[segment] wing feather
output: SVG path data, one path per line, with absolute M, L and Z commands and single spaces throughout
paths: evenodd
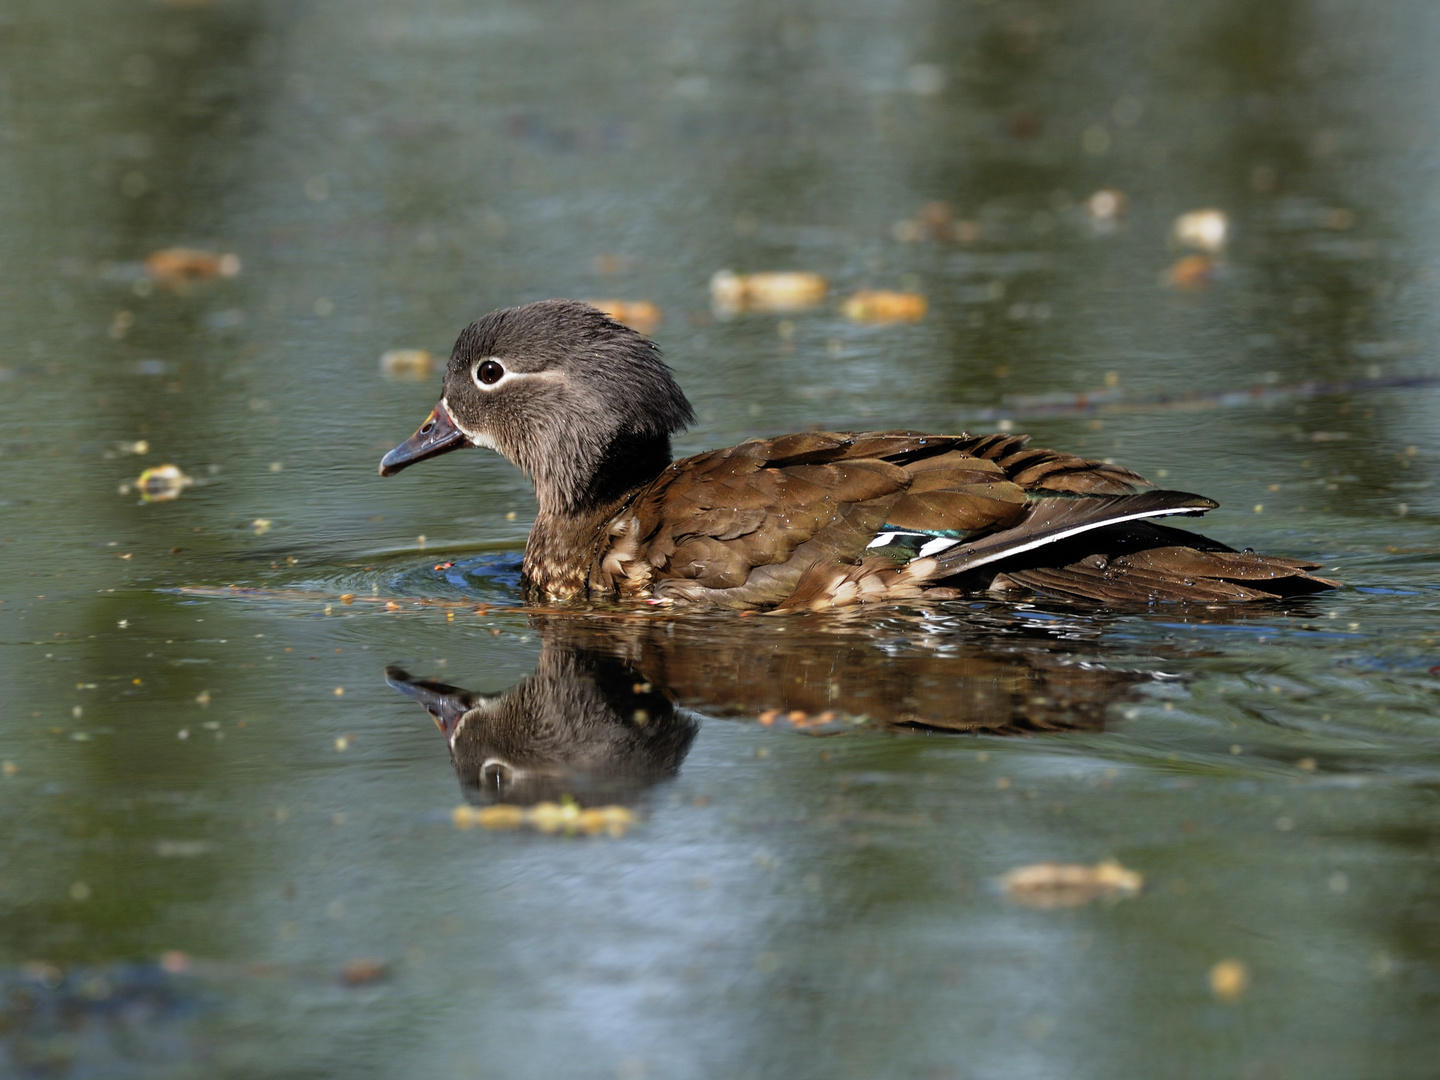
M 1203 513 L 1218 504 L 1199 495 L 1154 489 L 1144 478 L 1122 467 L 1027 445 L 1027 437 L 1007 434 L 940 436 L 906 431 L 851 433 L 809 432 L 744 443 L 674 463 L 627 506 L 634 523 L 600 550 L 606 573 L 623 571 L 626 594 L 670 597 L 736 607 L 807 607 L 924 595 L 950 595 L 959 581 L 991 581 L 1107 601 L 1168 599 L 1239 600 L 1326 587 L 1333 583 L 1306 575 L 1312 564 L 1229 551 L 1221 545 L 1161 527 L 1126 525 L 1149 517 Z M 1099 541 L 1073 539 L 1114 526 L 1135 541 L 1105 564 L 1084 562 Z M 866 550 L 883 529 L 917 534 L 907 542 Z

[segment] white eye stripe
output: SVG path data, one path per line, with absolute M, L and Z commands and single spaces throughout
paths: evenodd
M 558 373 L 549 371 L 529 372 L 513 371 L 496 357 L 483 357 L 472 364 L 471 371 L 472 381 L 477 388 L 486 392 L 492 392 L 504 386 L 509 382 L 528 379 L 549 379 L 558 377 Z M 502 367 L 503 373 L 500 378 L 488 383 L 482 381 L 479 375 L 480 368 L 491 361 Z

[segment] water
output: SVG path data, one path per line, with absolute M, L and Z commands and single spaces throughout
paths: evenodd
M 0 470 L 0 655 L 9 678 L 0 731 L 0 985 L 6 989 L 0 1056 L 11 1075 L 776 1077 L 1433 1076 L 1440 1015 L 1440 764 L 1435 385 L 1437 15 L 1428 4 L 1230 3 L 695 5 L 150 3 L 67 7 L 14 0 L 0 16 Z M 382 482 L 375 464 L 433 405 L 438 380 L 387 380 L 379 354 L 407 346 L 444 354 L 461 325 L 490 308 L 551 295 L 650 300 L 666 314 L 657 334 L 699 414 L 679 453 L 804 427 L 1013 427 L 1221 500 L 1205 531 L 1235 545 L 1317 559 L 1348 588 L 1281 609 L 1108 613 L 990 600 L 828 619 L 642 618 L 523 610 L 515 570 L 533 507 L 525 480 L 493 455 L 459 453 Z M 529 776 L 486 768 L 489 729 L 451 754 L 422 709 L 386 683 L 386 668 L 583 720 L 595 756 L 578 763 L 528 744 Z M 1000 875 L 1037 860 L 1094 863 L 1111 856 L 1146 877 L 1137 898 L 1039 910 L 1006 898 Z M 715 318 L 705 284 L 720 268 L 824 272 L 832 300 L 793 317 Z M 622 836 L 455 827 L 453 810 L 562 792 L 636 815 Z M 1176 215 L 1208 206 L 1229 214 L 1231 243 L 1198 289 L 1166 285 Z M 175 289 L 144 274 L 147 254 L 177 244 L 239 255 L 241 272 Z M 860 287 L 918 290 L 931 306 L 918 324 L 865 327 L 845 320 L 838 301 Z M 144 503 L 133 489 L 142 468 L 168 463 L 195 480 L 176 500 Z M 916 215 L 945 200 L 963 238 L 917 241 Z M 1124 214 L 1099 222 L 1084 207 L 1102 186 L 1124 192 Z M 1213 968 L 1243 964 L 1244 990 L 1211 989 Z

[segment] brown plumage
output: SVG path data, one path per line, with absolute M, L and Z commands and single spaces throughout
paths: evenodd
M 1231 602 L 1268 599 L 1331 588 L 1335 583 L 1308 574 L 1317 564 L 1232 550 L 1211 540 L 1144 521 L 1154 517 L 1200 514 L 1218 505 L 1205 497 L 1158 489 L 1129 469 L 1027 445 L 1025 435 L 936 435 L 911 432 L 804 433 L 757 440 L 671 462 L 669 436 L 692 419 L 690 407 L 652 343 L 589 306 L 567 301 L 547 301 L 492 313 L 465 329 L 452 352 L 440 402 L 420 430 L 381 461 L 382 475 L 466 444 L 493 448 L 533 476 L 539 507 L 522 565 L 528 595 L 539 600 L 562 600 L 586 596 L 781 610 L 960 595 L 970 590 L 1025 589 L 1102 603 Z

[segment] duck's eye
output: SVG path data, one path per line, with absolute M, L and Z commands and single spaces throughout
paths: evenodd
M 479 382 L 485 385 L 491 385 L 499 381 L 505 374 L 505 368 L 497 361 L 490 359 L 482 362 L 476 369 L 476 377 Z

